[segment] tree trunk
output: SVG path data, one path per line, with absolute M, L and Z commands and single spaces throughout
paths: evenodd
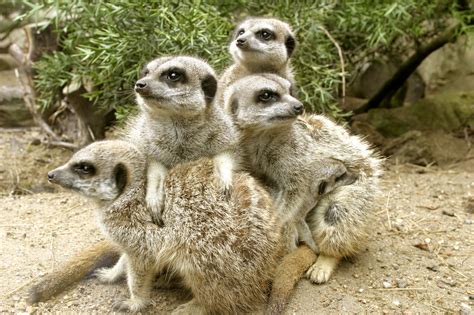
M 442 47 L 447 43 L 452 41 L 460 28 L 460 24 L 458 24 L 449 28 L 442 34 L 425 45 L 421 46 L 407 61 L 403 63 L 391 79 L 386 82 L 381 88 L 366 104 L 355 111 L 356 114 L 362 113 L 375 108 L 379 107 L 383 100 L 392 97 L 426 57 L 427 57 L 433 52 Z

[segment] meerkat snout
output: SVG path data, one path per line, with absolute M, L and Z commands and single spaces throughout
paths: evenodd
M 135 92 L 140 93 L 138 94 L 143 94 L 146 90 L 148 86 L 148 84 L 142 80 L 138 80 L 135 84 L 135 89 L 134 87 Z
M 48 175 L 48 180 L 51 184 L 54 180 L 55 178 L 55 174 L 52 170 L 51 172 L 48 172 L 47 177 Z
M 236 46 L 239 48 L 244 48 L 248 47 L 246 39 L 240 38 L 239 37 L 236 41 Z
M 302 103 L 298 102 L 294 104 L 293 105 L 293 110 L 296 115 L 299 115 L 303 114 L 304 111 L 304 107 Z

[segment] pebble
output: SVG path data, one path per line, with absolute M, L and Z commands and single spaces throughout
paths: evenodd
M 426 267 L 427 269 L 432 271 L 437 272 L 439 271 L 439 267 L 438 265 L 434 265 L 432 266 L 428 266 Z
M 396 306 L 400 306 L 401 304 L 402 303 L 398 300 L 393 300 L 392 303 Z
M 453 211 L 451 210 L 442 210 L 442 214 L 447 216 L 454 217 L 455 215 Z
M 472 314 L 471 309 L 471 308 L 468 304 L 464 303 L 461 303 L 461 314 L 466 315 L 470 315 Z
M 472 220 L 468 218 L 466 220 L 465 218 L 464 224 L 471 225 L 472 224 Z
M 392 286 L 391 282 L 385 281 L 383 281 L 383 287 L 386 288 L 391 288 Z
M 403 280 L 397 280 L 397 287 L 400 288 L 406 288 L 407 286 L 407 282 Z

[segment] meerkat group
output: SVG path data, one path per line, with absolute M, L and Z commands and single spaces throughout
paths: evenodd
M 58 271 L 49 275 L 31 289 L 29 299 L 31 303 L 47 300 L 95 269 L 106 257 L 115 260 L 122 255 L 114 267 L 98 269 L 95 273 L 101 282 L 114 282 L 126 273 L 131 299 L 117 305 L 118 309 L 137 311 L 147 305 L 150 287 L 155 275 L 165 268 L 177 273 L 195 297 L 176 312 L 193 313 L 232 313 L 254 310 L 267 299 L 270 279 L 274 284 L 267 305 L 269 314 L 282 312 L 294 285 L 304 273 L 313 283 L 327 282 L 341 258 L 355 255 L 364 244 L 376 196 L 381 161 L 365 142 L 322 115 L 303 115 L 304 107 L 294 96 L 295 84 L 290 59 L 296 47 L 295 35 L 288 24 L 273 18 L 250 18 L 237 25 L 229 49 L 235 63 L 225 70 L 218 81 L 212 68 L 204 60 L 183 56 L 158 58 L 147 64 L 135 86 L 140 112 L 128 125 L 122 136 L 124 141 L 99 142 L 79 151 L 61 170 L 49 174 L 52 181 L 100 201 L 103 231 L 109 238 L 81 252 Z M 242 251 L 228 251 L 238 243 Z M 123 156 L 134 158 L 132 163 L 124 161 Z

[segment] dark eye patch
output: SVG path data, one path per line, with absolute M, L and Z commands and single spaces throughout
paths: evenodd
M 257 102 L 261 102 L 265 103 L 274 102 L 278 100 L 280 96 L 279 95 L 277 92 L 271 90 L 265 89 L 266 90 L 261 90 L 261 91 L 257 93 Z
M 267 41 L 271 40 L 275 38 L 275 33 L 268 29 L 262 29 L 257 32 L 258 37 L 266 41 Z
M 176 68 L 172 68 L 165 71 L 161 74 L 161 78 L 166 81 L 171 82 L 180 82 L 178 81 L 184 82 L 186 79 L 185 75 L 185 71 L 182 69 L 178 68 L 174 67 Z
M 237 37 L 245 33 L 245 30 L 243 29 L 239 29 L 236 33 L 236 37 Z
M 78 173 L 80 175 L 91 175 L 95 174 L 95 168 L 91 163 L 87 162 L 79 162 L 81 163 L 77 163 L 72 166 L 74 172 Z

